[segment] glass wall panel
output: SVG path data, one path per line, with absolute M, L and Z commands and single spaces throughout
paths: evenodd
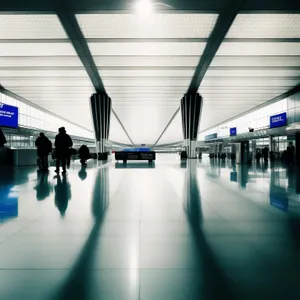
M 19 108 L 19 126 L 31 129 L 36 129 L 54 132 L 57 132 L 59 127 L 64 126 L 69 134 L 74 135 L 79 137 L 90 138 L 94 138 L 94 134 L 90 131 L 83 128 L 75 125 L 67 121 L 55 116 L 40 110 L 28 104 L 15 99 L 4 94 L 0 93 L 0 103 L 16 106 Z

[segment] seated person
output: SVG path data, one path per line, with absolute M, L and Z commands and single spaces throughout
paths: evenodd
M 86 145 L 82 145 L 79 150 L 78 152 L 79 154 L 80 161 L 83 166 L 86 166 L 87 165 L 86 162 L 90 157 L 90 154 L 89 149 Z

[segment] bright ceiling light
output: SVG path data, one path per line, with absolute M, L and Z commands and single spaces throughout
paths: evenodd
M 143 14 L 143 15 L 152 13 L 153 11 L 153 2 L 152 4 L 151 0 L 138 0 L 138 1 L 135 6 L 135 8 L 138 14 Z

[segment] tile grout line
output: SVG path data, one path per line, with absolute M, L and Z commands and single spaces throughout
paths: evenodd
M 140 216 L 139 225 L 139 286 L 138 299 L 140 300 L 141 298 L 141 275 L 142 273 L 141 268 L 141 264 L 142 246 L 142 240 L 141 242 L 142 236 L 142 227 L 141 229 L 142 223 L 142 205 L 141 201 L 143 200 L 140 200 L 139 205 L 140 206 L 139 209 Z

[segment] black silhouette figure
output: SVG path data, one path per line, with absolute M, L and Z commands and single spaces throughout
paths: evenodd
M 73 145 L 72 139 L 70 137 L 66 132 L 65 128 L 61 127 L 60 129 L 59 127 L 59 133 L 56 137 L 55 139 L 56 157 L 56 168 L 55 173 L 59 173 L 60 165 L 61 163 L 63 171 L 62 174 L 66 174 L 66 167 L 67 161 L 69 157 L 70 149 Z
M 47 138 L 43 132 L 41 132 L 39 137 L 37 138 L 35 142 L 35 146 L 37 147 L 37 151 L 40 163 L 39 164 L 40 169 L 45 171 L 48 170 L 48 156 L 52 151 L 52 145 L 51 141 Z

